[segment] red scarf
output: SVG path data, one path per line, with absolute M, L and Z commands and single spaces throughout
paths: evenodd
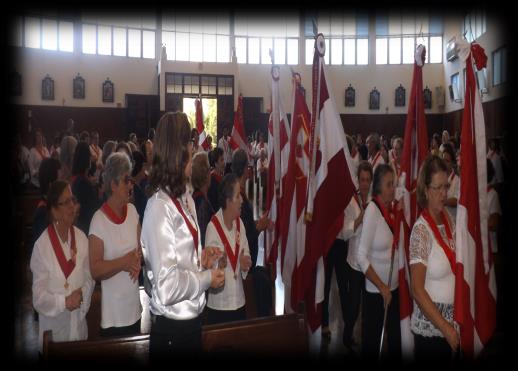
M 232 268 L 234 272 L 234 277 L 237 278 L 236 274 L 237 262 L 240 250 L 240 222 L 239 218 L 236 218 L 236 222 L 237 230 L 235 240 L 235 247 L 233 251 L 228 240 L 216 215 L 211 218 L 211 221 L 214 225 L 219 236 L 225 248 L 227 256 L 230 261 Z
M 198 254 L 198 240 L 199 242 L 198 230 L 192 225 L 190 221 L 187 217 L 178 199 L 171 197 L 171 199 L 180 213 L 184 220 L 192 236 L 194 243 L 194 249 L 196 253 L 197 256 Z
M 101 209 L 102 211 L 111 222 L 118 225 L 122 224 L 125 220 L 127 215 L 127 205 L 124 205 L 123 210 L 123 214 L 120 218 L 108 204 L 106 201 L 102 206 Z
M 381 155 L 381 151 L 378 151 L 376 155 L 374 157 L 371 163 L 373 168 L 374 168 L 375 165 Z
M 453 273 L 456 274 L 456 255 L 454 250 L 450 246 L 443 238 L 439 231 L 437 225 L 431 216 L 427 208 L 425 208 L 421 214 L 428 224 L 432 231 L 436 240 L 442 248 L 444 252 L 450 263 L 451 268 Z M 440 216 L 444 224 L 446 233 L 451 245 L 454 243 L 448 219 L 443 210 Z
M 71 239 L 71 258 L 67 261 L 64 254 L 62 245 L 61 244 L 54 226 L 52 222 L 47 229 L 50 241 L 56 257 L 63 273 L 67 280 L 70 274 L 71 274 L 75 267 L 77 249 L 76 248 L 75 232 L 73 226 L 70 227 Z M 64 286 L 67 287 L 68 283 Z

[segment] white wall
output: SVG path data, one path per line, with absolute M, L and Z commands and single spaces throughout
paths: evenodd
M 16 70 L 21 73 L 23 96 L 12 99 L 15 104 L 91 107 L 125 107 L 124 97 L 126 93 L 141 94 L 158 94 L 157 70 L 159 53 L 156 60 L 109 56 L 84 55 L 76 45 L 75 53 L 68 53 L 16 47 L 19 61 L 15 66 Z M 413 65 L 375 65 L 375 37 L 372 31 L 369 43 L 369 66 L 325 66 L 329 85 L 332 89 L 339 113 L 364 114 L 406 114 L 408 106 L 413 69 Z M 265 110 L 269 108 L 271 92 L 270 65 L 252 65 L 232 63 L 197 63 L 165 61 L 161 67 L 161 72 L 172 72 L 226 74 L 235 76 L 235 92 L 247 97 L 263 97 Z M 426 112 L 435 113 L 454 111 L 462 108 L 461 103 L 450 102 L 448 88 L 451 74 L 460 71 L 461 84 L 464 84 L 460 60 L 448 63 L 444 52 L 442 64 L 425 64 L 423 72 L 423 86 L 427 85 L 432 91 L 432 109 Z M 478 40 L 488 55 L 488 80 L 489 94 L 483 97 L 484 101 L 496 99 L 504 95 L 503 87 L 492 88 L 491 83 L 492 69 L 491 52 L 502 45 L 502 32 L 497 19 L 488 15 L 487 32 Z M 285 110 L 290 112 L 291 90 L 291 72 L 289 66 L 283 65 L 281 69 L 281 92 Z M 444 46 L 452 36 L 461 32 L 462 16 L 449 16 L 444 21 L 445 32 L 443 39 Z M 311 105 L 311 65 L 301 64 L 292 68 L 301 74 L 303 84 L 306 89 L 307 103 Z M 55 101 L 45 101 L 41 99 L 41 82 L 48 73 L 55 81 Z M 79 72 L 85 80 L 86 99 L 72 99 L 72 80 Z M 101 85 L 108 76 L 114 84 L 115 96 L 115 103 L 102 103 Z M 380 110 L 368 110 L 369 93 L 375 86 L 381 94 Z M 406 107 L 394 107 L 394 91 L 400 84 L 406 89 Z M 345 90 L 350 83 L 356 89 L 356 107 L 344 107 Z M 446 105 L 444 109 L 438 107 L 435 92 L 435 86 L 443 86 L 446 97 Z M 299 61 L 304 62 L 305 55 L 303 37 L 299 49 Z M 165 105 L 162 73 L 161 110 Z M 237 104 L 237 94 L 235 94 L 235 107 Z

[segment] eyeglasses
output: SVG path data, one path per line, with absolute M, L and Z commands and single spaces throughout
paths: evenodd
M 58 202 L 57 204 L 58 206 L 62 206 L 64 205 L 68 207 L 69 206 L 74 205 L 78 202 L 76 197 L 74 196 L 71 197 L 61 202 Z
M 448 192 L 449 188 L 450 188 L 450 184 L 448 183 L 446 184 L 435 186 L 433 186 L 431 185 L 427 187 L 433 190 L 436 191 L 444 190 L 442 191 Z

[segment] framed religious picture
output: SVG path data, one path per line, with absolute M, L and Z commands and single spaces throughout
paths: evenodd
M 354 107 L 355 105 L 355 89 L 349 84 L 345 91 L 345 106 L 348 107 Z
M 22 95 L 22 91 L 21 74 L 16 71 L 12 71 L 9 76 L 9 87 L 10 91 L 9 92 L 11 96 L 20 96 Z
M 54 81 L 49 75 L 45 75 L 47 76 L 42 80 L 42 100 L 54 100 Z
M 73 98 L 76 99 L 85 99 L 85 81 L 78 73 L 76 77 L 73 80 Z
M 395 105 L 396 107 L 400 107 L 405 106 L 405 89 L 400 83 L 400 86 L 396 88 L 395 93 Z
M 108 78 L 103 82 L 102 87 L 102 101 L 105 102 L 114 102 L 114 85 Z
M 380 104 L 380 92 L 374 86 L 374 89 L 370 92 L 369 99 L 369 109 L 375 110 L 379 110 Z
M 432 107 L 432 92 L 427 85 L 423 92 L 424 106 L 425 109 L 431 109 Z

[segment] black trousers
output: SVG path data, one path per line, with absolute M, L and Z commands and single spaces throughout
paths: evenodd
M 260 317 L 270 316 L 275 313 L 272 313 L 273 303 L 272 298 L 273 292 L 271 276 L 270 267 L 255 266 L 251 271 L 253 275 L 254 291 L 256 303 L 257 312 L 257 316 Z
M 445 338 L 437 336 L 431 337 L 425 337 L 420 335 L 414 334 L 415 356 L 415 361 L 434 361 L 447 362 L 452 360 L 452 350 L 449 344 Z
M 381 336 L 383 324 L 384 313 L 383 296 L 379 293 L 370 293 L 365 290 L 363 294 L 362 311 L 362 355 L 365 359 L 374 360 L 378 359 Z M 392 291 L 392 298 L 388 309 L 385 333 L 388 343 L 388 358 L 395 360 L 401 360 L 401 337 L 399 307 L 399 294 L 398 289 Z
M 167 318 L 163 316 L 158 316 L 152 315 L 152 322 L 150 336 L 149 350 L 150 362 L 155 362 L 167 358 L 170 360 L 180 358 L 195 356 L 199 356 L 202 351 L 202 324 L 200 316 L 189 320 L 175 320 Z
M 246 319 L 246 313 L 245 306 L 243 306 L 235 310 L 217 310 L 207 307 L 207 322 L 209 325 L 222 323 L 229 322 L 244 320 Z
M 333 269 L 335 270 L 341 305 L 343 319 L 345 322 L 346 284 L 347 246 L 346 242 L 340 239 L 336 239 L 330 249 L 324 261 L 325 265 L 325 274 L 324 299 L 322 307 L 322 326 L 324 327 L 329 325 L 329 299 Z
M 103 329 L 102 327 L 100 330 L 100 336 L 105 337 L 116 336 L 120 336 L 139 335 L 141 332 L 141 319 L 138 320 L 138 321 L 131 325 L 122 327 L 111 327 Z
M 354 326 L 358 318 L 362 294 L 365 288 L 365 277 L 363 273 L 354 269 L 346 262 L 346 288 L 345 303 L 346 301 L 345 317 L 344 334 L 343 338 L 345 342 L 351 342 L 352 338 Z

